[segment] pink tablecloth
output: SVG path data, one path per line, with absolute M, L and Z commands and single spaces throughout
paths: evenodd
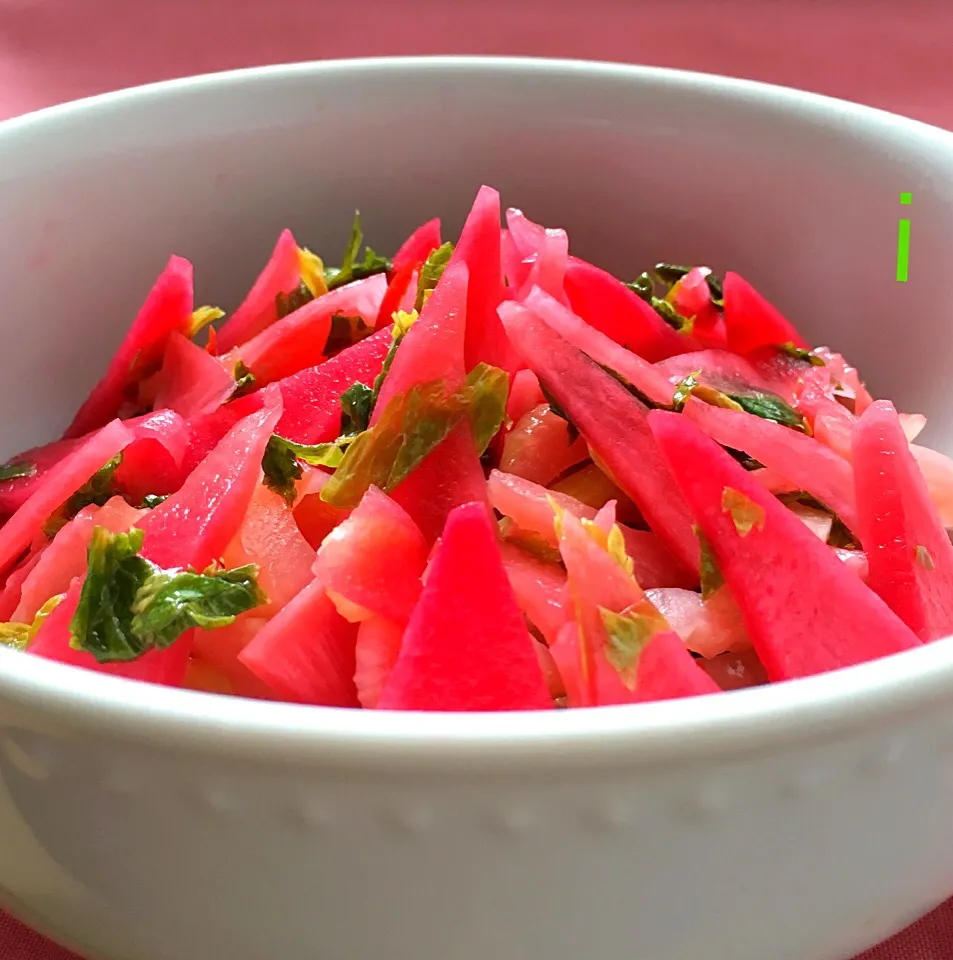
M 582 6 L 570 0 L 482 0 L 478 3 L 441 0 L 365 0 L 353 7 L 286 0 L 171 0 L 132 3 L 125 0 L 0 0 L 0 118 L 87 94 L 173 76 L 278 61 L 394 54 L 459 53 L 546 55 L 640 62 L 723 73 L 793 85 L 872 104 L 953 128 L 953 64 L 948 41 L 953 34 L 953 5 L 947 0 L 856 0 L 833 6 L 818 0 L 701 0 L 589 0 Z M 949 960 L 953 955 L 953 906 L 951 902 L 863 960 Z M 70 960 L 69 955 L 0 914 L 0 959 L 5 960 Z

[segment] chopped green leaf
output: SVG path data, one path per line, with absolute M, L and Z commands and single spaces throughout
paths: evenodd
M 28 645 L 29 639 L 30 625 L 12 621 L 8 622 L 0 623 L 0 647 L 4 647 L 22 651 L 26 650 Z
M 204 572 L 155 570 L 138 590 L 133 607 L 132 632 L 144 647 L 166 648 L 193 626 L 208 630 L 231 625 L 237 615 L 264 604 L 268 600 L 257 583 L 258 567 L 250 564 L 234 569 L 209 569 Z
M 39 608 L 31 624 L 12 622 L 0 623 L 0 646 L 4 646 L 22 651 L 28 649 L 30 643 L 37 634 L 48 616 L 64 598 L 65 594 L 60 594 L 49 599 Z
M 290 504 L 294 503 L 296 496 L 295 482 L 302 477 L 302 471 L 299 461 L 303 461 L 309 465 L 336 468 L 343 462 L 344 451 L 351 438 L 342 436 L 337 441 L 313 445 L 298 444 L 274 433 L 269 439 L 262 458 L 263 481 L 267 487 L 280 495 Z
M 499 523 L 499 530 L 501 539 L 518 547 L 534 557 L 545 562 L 558 565 L 562 565 L 562 558 L 558 549 L 537 533 L 524 530 L 517 525 L 511 518 L 503 517 Z
M 746 394 L 727 394 L 728 398 L 744 411 L 755 416 L 804 432 L 808 432 L 808 428 L 805 418 L 790 407 L 785 401 L 773 394 L 756 391 Z
M 300 270 L 301 283 L 315 299 L 327 293 L 328 289 L 325 279 L 325 269 L 321 258 L 308 249 L 301 247 L 297 250 Z
M 631 383 L 622 375 L 610 367 L 597 362 L 598 366 L 622 385 L 627 391 L 644 405 L 649 408 L 668 409 L 673 409 L 653 400 Z
M 418 312 L 422 310 L 428 293 L 436 287 L 454 252 L 454 245 L 449 241 L 432 251 L 422 266 L 419 272 L 415 307 Z
M 356 210 L 350 237 L 340 268 L 325 268 L 324 275 L 327 289 L 331 290 L 356 280 L 361 279 L 390 270 L 392 265 L 389 259 L 379 256 L 370 248 L 365 248 L 363 261 L 358 260 L 363 240 L 360 212 Z
M 392 330 L 392 341 L 379 373 L 375 379 L 373 386 L 372 410 L 377 401 L 379 394 L 397 351 L 404 337 L 419 317 L 419 313 L 415 310 L 409 313 L 398 311 L 394 314 L 394 320 Z
M 653 272 L 655 276 L 667 289 L 672 287 L 685 276 L 689 273 L 693 267 L 664 262 L 660 262 L 655 265 Z
M 251 565 L 231 570 L 209 570 L 201 574 L 191 571 L 163 570 L 139 555 L 143 538 L 142 530 L 135 529 L 123 534 L 114 534 L 102 527 L 95 527 L 88 550 L 88 567 L 76 611 L 70 623 L 72 647 L 91 653 L 99 662 L 130 661 L 151 649 L 168 647 L 186 631 L 195 627 L 210 629 L 230 624 L 238 614 L 267 602 L 257 583 L 257 568 Z
M 168 497 L 170 495 L 163 495 L 147 494 L 143 499 L 140 508 L 145 509 L 152 509 L 164 502 Z
M 461 389 L 449 395 L 441 380 L 415 385 L 409 392 L 393 397 L 374 426 L 354 438 L 348 446 L 341 464 L 321 492 L 322 499 L 337 506 L 356 506 L 367 489 L 373 485 L 388 493 L 398 486 L 452 430 L 464 417 L 469 418 L 479 439 L 488 443 L 493 434 L 486 435 L 495 422 L 498 430 L 505 404 L 506 375 L 495 368 L 480 364 L 471 374 Z
M 606 633 L 606 658 L 615 669 L 625 686 L 630 690 L 635 690 L 639 658 L 644 649 L 655 636 L 668 630 L 669 626 L 664 617 L 646 598 L 619 614 L 600 606 L 598 610 Z
M 724 580 L 709 543 L 699 528 L 695 525 L 694 530 L 700 546 L 700 582 L 702 599 L 706 600 L 724 585 Z
M 234 367 L 233 376 L 235 380 L 235 387 L 229 399 L 236 399 L 253 392 L 256 387 L 256 379 L 254 375 L 247 367 L 242 360 L 238 360 Z
M 119 453 L 102 467 L 59 508 L 45 522 L 43 532 L 50 539 L 78 513 L 87 506 L 93 505 L 102 506 L 115 495 L 113 477 L 122 460 L 122 453 Z
M 756 503 L 739 491 L 730 487 L 725 487 L 722 494 L 722 511 L 730 515 L 737 532 L 741 537 L 745 537 L 754 529 L 763 530 L 765 521 L 765 511 L 763 507 Z
M 796 347 L 792 340 L 778 347 L 779 351 L 793 358 L 807 363 L 814 366 L 825 366 L 826 363 L 824 359 L 808 350 L 802 348 Z
M 361 316 L 347 316 L 340 314 L 334 314 L 331 318 L 331 325 L 324 351 L 327 356 L 332 356 L 362 340 L 374 332 L 374 328 L 366 323 Z
M 277 317 L 281 319 L 296 311 L 314 299 L 314 295 L 306 283 L 302 281 L 293 289 L 287 293 L 279 292 L 275 298 Z
M 224 311 L 217 307 L 209 306 L 202 306 L 193 311 L 190 329 L 190 337 L 193 338 L 200 332 L 212 323 L 225 316 Z
M 723 309 L 724 303 L 723 281 L 712 273 L 706 275 L 706 282 L 709 288 L 712 304 L 718 308 Z
M 641 298 L 651 303 L 655 296 L 655 284 L 654 280 L 650 274 L 646 272 L 640 275 L 632 282 L 625 283 L 625 286 L 634 292 Z
M 676 386 L 673 402 L 673 409 L 677 412 L 681 412 L 684 408 L 686 402 L 698 385 L 698 381 L 701 371 L 695 371 L 680 381 Z
M 931 554 L 925 546 L 921 545 L 917 545 L 915 550 L 917 562 L 926 570 L 931 571 L 935 569 L 935 563 Z
M 343 412 L 341 432 L 342 436 L 355 436 L 368 428 L 373 409 L 374 395 L 373 389 L 362 383 L 356 381 L 341 395 L 340 402 Z
M 0 466 L 0 482 L 23 478 L 32 477 L 36 475 L 37 471 L 35 464 L 24 461 L 13 462 Z
M 482 455 L 503 424 L 509 386 L 509 376 L 505 371 L 481 362 L 474 367 L 467 376 L 466 387 L 471 393 L 468 405 L 468 412 L 478 452 Z
M 725 451 L 734 459 L 742 465 L 746 470 L 751 471 L 763 469 L 764 465 L 750 456 L 746 453 L 729 447 L 724 447 Z

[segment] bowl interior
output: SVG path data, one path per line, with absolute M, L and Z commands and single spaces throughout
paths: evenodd
M 538 222 L 568 228 L 573 251 L 628 278 L 660 259 L 703 262 L 743 272 L 799 324 L 809 339 L 839 348 L 862 370 L 875 391 L 931 418 L 929 442 L 947 448 L 953 413 L 946 377 L 953 327 L 943 315 L 953 301 L 953 272 L 937 269 L 953 246 L 953 137 L 912 122 L 839 102 L 737 81 L 647 69 L 538 61 L 417 60 L 346 62 L 248 72 L 169 84 L 62 108 L 0 126 L 0 376 L 12 415 L 0 422 L 0 455 L 55 437 L 97 376 L 156 275 L 172 252 L 189 257 L 196 267 L 197 301 L 234 307 L 253 280 L 283 226 L 332 263 L 344 245 L 354 208 L 360 207 L 369 244 L 389 252 L 413 226 L 438 213 L 448 234 L 453 237 L 478 185 L 489 182 Z M 896 282 L 897 221 L 903 215 L 912 220 L 909 283 Z M 912 206 L 900 207 L 900 192 L 912 193 Z

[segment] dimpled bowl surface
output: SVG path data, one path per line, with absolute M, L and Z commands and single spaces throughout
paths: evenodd
M 615 960 L 845 960 L 953 894 L 953 644 L 946 640 L 906 655 L 811 680 L 695 701 L 522 716 L 387 715 L 245 702 L 116 681 L 7 652 L 0 654 L 0 904 L 72 948 L 102 960 Z M 536 220 L 568 228 L 575 252 L 627 276 L 662 258 L 740 269 L 799 322 L 810 339 L 840 348 L 865 372 L 875 391 L 932 417 L 927 440 L 946 450 L 953 416 L 949 385 L 953 272 L 942 268 L 953 248 L 953 135 L 869 109 L 778 88 L 705 76 L 609 65 L 521 60 L 439 59 L 325 63 L 253 70 L 127 91 L 0 124 L 0 374 L 5 400 L 0 455 L 55 436 L 86 392 L 170 252 L 196 263 L 198 301 L 234 306 L 285 225 L 321 253 L 339 249 L 357 205 L 373 246 L 388 250 L 417 223 L 439 213 L 454 234 L 480 182 L 489 182 Z M 912 192 L 910 282 L 894 279 L 900 191 Z

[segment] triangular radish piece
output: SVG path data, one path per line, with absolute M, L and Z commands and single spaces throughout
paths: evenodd
M 697 347 L 694 341 L 681 335 L 668 325 L 652 307 L 613 276 L 588 262 L 570 256 L 565 276 L 565 289 L 572 311 L 587 323 L 619 344 L 652 363 Z
M 654 636 L 640 654 L 637 671 L 636 690 L 639 701 L 659 701 L 721 692 L 717 684 L 700 668 L 679 637 L 671 630 Z
M 594 456 L 619 486 L 637 505 L 650 526 L 676 557 L 692 571 L 698 568 L 697 542 L 691 530 L 691 513 L 675 487 L 668 468 L 662 459 L 646 420 L 647 408 L 618 381 L 558 334 L 526 306 L 509 302 L 500 305 L 500 314 L 514 346 L 585 438 Z
M 353 707 L 358 705 L 354 681 L 354 652 L 357 627 L 342 618 L 319 580 L 314 580 L 261 629 L 239 655 L 239 660 L 284 699 L 289 701 L 324 706 Z
M 190 261 L 173 256 L 155 284 L 112 359 L 106 372 L 77 413 L 64 435 L 65 439 L 80 437 L 104 425 L 119 414 L 125 400 L 127 390 L 160 363 L 168 337 L 174 332 L 188 334 L 191 328 L 193 305 L 193 270 Z
M 144 533 L 142 555 L 162 567 L 174 568 L 191 566 L 200 571 L 219 558 L 240 527 L 261 476 L 261 458 L 281 413 L 280 397 L 273 387 L 265 390 L 265 407 L 236 424 L 188 477 L 180 489 L 148 513 L 138 524 Z
M 342 412 L 340 404 L 340 396 L 357 381 L 371 387 L 380 372 L 392 342 L 392 334 L 389 326 L 347 348 L 321 364 L 301 371 L 278 382 L 284 411 L 275 431 L 281 436 L 299 443 L 314 444 L 329 442 L 340 434 Z
M 301 259 L 302 254 L 290 230 L 285 229 L 280 235 L 271 257 L 242 303 L 218 330 L 216 341 L 218 350 L 223 353 L 245 342 L 260 333 L 278 319 L 276 299 L 278 295 L 291 293 L 302 282 Z
M 765 346 L 782 346 L 791 342 L 795 348 L 808 349 L 809 345 L 788 320 L 747 281 L 736 273 L 730 271 L 725 274 L 723 285 L 724 316 L 729 349 L 742 355 L 749 354 Z
M 212 411 L 224 403 L 235 390 L 235 379 L 222 363 L 181 333 L 174 332 L 167 343 L 162 367 L 158 377 L 158 386 L 153 405 L 155 409 L 169 408 L 185 418 L 195 417 Z
M 740 411 L 713 406 L 691 397 L 685 405 L 684 414 L 704 432 L 720 444 L 743 452 L 784 477 L 798 488 L 808 492 L 837 514 L 849 529 L 855 530 L 857 521 L 852 469 L 849 463 L 817 440 L 789 427 Z
M 405 624 L 398 624 L 379 616 L 373 616 L 358 625 L 355 655 L 355 670 L 354 677 L 358 699 L 363 707 L 371 709 L 377 707 L 381 693 L 399 655 Z
M 740 606 L 753 644 L 772 681 L 802 677 L 855 664 L 919 646 L 919 640 L 859 578 L 793 514 L 749 476 L 742 466 L 683 415 L 653 410 L 648 420 L 681 490 L 690 505 L 722 576 Z
M 439 218 L 434 218 L 421 225 L 402 244 L 395 255 L 392 262 L 392 274 L 396 275 L 400 271 L 409 265 L 415 268 L 428 258 L 431 252 L 441 246 L 441 222 Z
M 397 623 L 407 623 L 419 596 L 421 588 L 420 578 L 425 568 L 429 551 L 423 535 L 406 511 L 373 485 L 349 516 L 325 538 L 318 551 L 313 571 L 333 595 L 341 597 L 350 604 Z
M 404 635 L 401 651 L 377 705 L 383 709 L 450 711 L 486 711 L 548 709 L 553 705 L 531 637 L 525 625 L 504 568 L 494 530 L 482 503 L 462 505 L 451 513 L 428 570 L 426 585 Z
M 864 412 L 854 430 L 853 453 L 860 538 L 869 563 L 868 584 L 924 642 L 953 634 L 953 548 L 938 512 L 930 498 L 928 487 L 911 452 L 896 411 L 888 401 L 877 401 Z
M 121 421 L 115 420 L 91 436 L 48 471 L 29 497 L 0 529 L 0 572 L 5 571 L 30 544 L 53 512 L 62 505 L 99 470 L 133 441 L 134 435 Z
M 372 425 L 379 420 L 388 403 L 422 383 L 442 381 L 449 393 L 460 387 L 465 379 L 463 355 L 467 309 L 468 272 L 465 264 L 459 263 L 447 267 L 418 319 L 402 340 L 382 386 L 372 419 Z M 392 498 L 408 512 L 430 544 L 438 537 L 450 511 L 457 506 L 474 501 L 486 501 L 486 484 L 469 421 L 463 421 L 392 491 Z
M 507 370 L 512 366 L 512 354 L 496 310 L 503 297 L 503 285 L 500 248 L 501 210 L 499 192 L 484 185 L 479 191 L 465 223 L 451 260 L 451 264 L 465 263 L 471 277 L 467 297 L 466 358 L 467 370 L 483 361 Z

